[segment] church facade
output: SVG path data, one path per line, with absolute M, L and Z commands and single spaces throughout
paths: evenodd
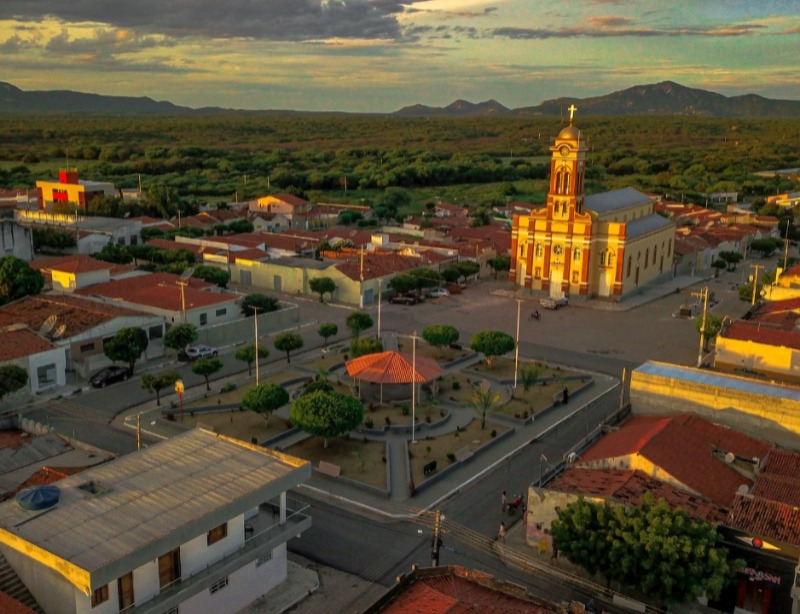
M 562 130 L 550 148 L 552 153 L 549 189 L 545 207 L 532 211 L 530 215 L 514 215 L 512 228 L 510 281 L 519 286 L 545 292 L 555 298 L 574 296 L 620 300 L 640 290 L 643 285 L 672 275 L 675 224 L 654 212 L 653 199 L 630 187 L 588 196 L 584 194 L 587 145 L 571 116 L 570 125 Z

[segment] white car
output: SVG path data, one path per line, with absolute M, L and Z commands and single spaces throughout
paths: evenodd
M 216 357 L 218 353 L 218 349 L 217 348 L 205 345 L 194 345 L 186 348 L 185 352 L 187 357 L 191 360 L 194 360 L 200 358 L 207 358 Z
M 451 296 L 449 292 L 446 288 L 435 288 L 427 292 L 427 296 L 430 298 L 439 298 Z

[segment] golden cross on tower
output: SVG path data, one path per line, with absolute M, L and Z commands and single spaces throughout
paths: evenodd
M 577 108 L 576 108 L 573 103 L 569 108 L 568 106 L 568 110 L 570 113 L 570 124 L 572 124 L 573 120 L 573 116 L 575 111 L 577 111 Z

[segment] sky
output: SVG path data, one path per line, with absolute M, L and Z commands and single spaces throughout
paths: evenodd
M 513 109 L 564 96 L 583 98 L 666 80 L 731 96 L 750 93 L 781 99 L 800 99 L 800 72 L 797 67 L 800 38 L 800 2 L 794 0 L 426 0 L 0 0 L 0 78 L 24 90 L 66 89 L 110 95 L 144 96 L 192 107 L 215 106 L 246 109 L 289 109 L 310 111 L 391 112 L 414 103 L 444 106 L 458 99 L 478 103 L 492 98 Z

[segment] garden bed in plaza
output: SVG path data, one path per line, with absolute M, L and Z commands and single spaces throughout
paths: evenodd
M 215 412 L 208 412 L 193 414 L 184 412 L 183 424 L 190 427 L 202 425 L 212 428 L 215 432 L 249 442 L 255 438 L 256 442 L 262 442 L 287 431 L 290 427 L 285 419 L 272 415 L 266 425 L 263 416 L 248 410 L 231 409 Z
M 556 394 L 563 393 L 563 388 L 567 388 L 570 395 L 576 390 L 584 386 L 585 382 L 578 380 L 567 380 L 563 382 L 538 383 L 525 392 L 523 387 L 519 385 L 512 398 L 492 411 L 493 414 L 499 414 L 523 420 L 553 405 Z
M 351 436 L 336 437 L 328 439 L 328 447 L 324 448 L 324 438 L 315 436 L 311 436 L 300 442 L 282 450 L 286 453 L 310 461 L 316 469 L 319 465 L 320 461 L 334 465 L 340 469 L 342 477 L 361 482 L 385 490 L 387 487 L 386 446 L 384 442 L 367 441 Z

